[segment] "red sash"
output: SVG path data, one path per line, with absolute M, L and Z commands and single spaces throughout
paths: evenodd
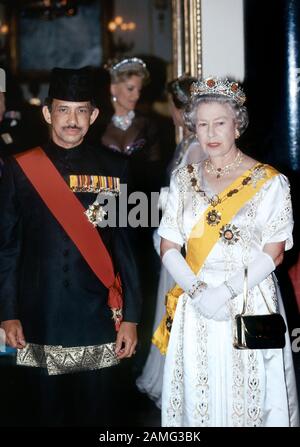
M 24 153 L 14 155 L 17 162 L 51 212 L 77 247 L 85 260 L 101 282 L 109 289 L 108 304 L 112 310 L 116 328 L 118 331 L 122 318 L 122 287 L 119 274 L 115 275 L 112 260 L 97 230 L 88 220 L 84 213 L 85 209 L 74 193 L 69 188 L 51 161 L 40 147 L 36 147 Z

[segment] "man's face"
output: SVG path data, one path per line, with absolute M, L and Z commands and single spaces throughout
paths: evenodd
M 90 126 L 98 116 L 99 110 L 92 107 L 90 102 L 75 102 L 53 99 L 51 110 L 51 113 L 46 105 L 43 108 L 43 112 L 46 122 L 51 125 L 51 136 L 53 141 L 58 145 L 67 149 L 77 146 L 81 144 Z

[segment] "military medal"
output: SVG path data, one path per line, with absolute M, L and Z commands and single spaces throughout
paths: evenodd
M 69 183 L 70 187 L 73 192 L 87 192 L 100 193 L 98 192 L 109 194 L 118 195 L 120 191 L 120 179 L 117 177 L 106 176 L 92 175 L 86 175 L 83 174 L 79 175 L 69 175 Z
M 107 213 L 100 204 L 96 201 L 91 205 L 89 205 L 89 207 L 85 212 L 85 214 L 94 227 L 95 227 L 100 223 L 98 222 L 102 222 Z

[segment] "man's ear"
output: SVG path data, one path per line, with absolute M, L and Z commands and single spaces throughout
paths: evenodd
M 94 123 L 94 122 L 98 116 L 100 111 L 99 110 L 98 108 L 94 108 L 91 114 L 90 119 L 90 125 Z
M 44 118 L 47 123 L 51 125 L 52 123 L 51 118 L 51 114 L 49 110 L 48 106 L 43 106 L 42 111 Z

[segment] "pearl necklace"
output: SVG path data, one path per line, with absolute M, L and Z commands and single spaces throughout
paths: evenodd
M 210 159 L 205 160 L 204 163 L 205 172 L 215 174 L 218 179 L 225 175 L 227 175 L 235 169 L 241 164 L 243 160 L 243 155 L 242 153 L 239 149 L 238 152 L 233 162 L 227 165 L 222 168 L 215 168 L 212 163 Z
M 113 121 L 114 126 L 124 131 L 125 131 L 130 127 L 135 116 L 135 112 L 131 110 L 125 115 L 118 115 L 114 114 L 112 118 L 112 123 Z

